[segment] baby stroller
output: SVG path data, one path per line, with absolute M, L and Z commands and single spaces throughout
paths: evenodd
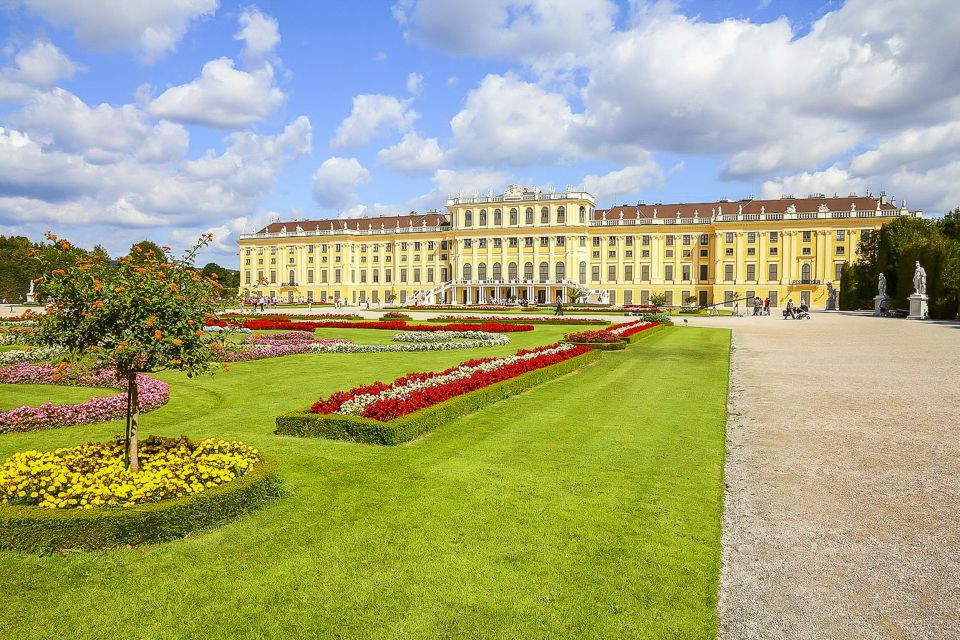
M 798 320 L 806 319 L 807 320 L 811 319 L 811 316 L 809 312 L 809 307 L 802 303 L 799 307 L 794 307 L 793 312 L 793 319 Z M 791 317 L 789 311 L 785 309 L 783 312 L 784 319 L 788 319 Z

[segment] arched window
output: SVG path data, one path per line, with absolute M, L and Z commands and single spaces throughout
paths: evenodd
M 579 222 L 581 223 L 585 223 L 586 221 L 586 210 L 584 206 L 579 207 Z
M 472 265 L 468 263 L 463 265 L 463 278 L 466 282 L 472 280 Z
M 527 208 L 525 212 L 525 224 L 533 224 L 533 220 L 534 214 L 533 208 Z
M 801 266 L 801 277 L 804 282 L 811 280 L 811 264 L 806 263 Z
M 494 225 L 498 226 L 502 226 L 502 213 L 501 209 L 495 209 L 494 214 Z
M 557 213 L 557 221 L 560 225 L 565 223 L 565 208 L 561 206 L 561 207 L 558 208 Z
M 581 261 L 579 267 L 579 282 L 582 284 L 586 284 L 587 280 L 587 264 L 585 261 Z
M 557 262 L 555 267 L 556 281 L 562 281 L 566 278 L 565 269 L 565 262 Z
M 482 262 L 478 264 L 478 268 L 477 273 L 478 280 L 485 280 L 487 277 L 487 272 L 486 263 Z
M 508 266 L 508 276 L 510 280 L 518 280 L 518 266 L 516 262 L 511 262 Z
M 533 262 L 526 262 L 524 265 L 524 280 L 533 280 L 534 271 Z
M 468 210 L 464 213 L 464 226 L 469 227 L 473 225 L 473 218 L 472 211 Z
M 478 222 L 479 226 L 487 226 L 487 213 L 485 209 L 481 209 L 479 212 L 479 220 Z
M 539 278 L 541 281 L 545 281 L 549 279 L 549 266 L 547 262 L 541 262 L 539 266 Z
M 492 268 L 492 278 L 495 280 L 502 280 L 502 267 L 500 262 L 494 262 Z
M 541 212 L 540 219 L 542 224 L 546 224 L 549 223 L 549 211 L 548 207 L 542 207 Z
M 290 269 L 289 274 L 289 278 L 288 283 L 292 285 L 295 281 L 295 271 Z
M 511 208 L 509 214 L 509 225 L 518 225 L 518 212 L 516 208 Z

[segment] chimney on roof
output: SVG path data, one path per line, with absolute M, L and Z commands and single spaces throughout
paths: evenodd
M 886 205 L 887 203 L 886 193 L 885 191 L 881 191 L 880 196 L 880 202 L 881 206 Z

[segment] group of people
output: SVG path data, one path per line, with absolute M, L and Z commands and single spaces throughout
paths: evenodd
M 809 307 L 803 303 L 798 307 L 796 307 L 790 298 L 783 312 L 784 319 L 790 318 L 791 319 L 797 319 L 805 316 L 809 316 Z
M 762 299 L 758 296 L 753 299 L 753 316 L 770 316 L 770 301 L 769 297 Z M 735 300 L 734 303 L 733 315 L 739 317 L 743 316 L 740 311 L 739 300 Z

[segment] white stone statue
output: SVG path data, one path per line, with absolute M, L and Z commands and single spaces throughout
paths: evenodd
M 880 297 L 886 297 L 886 289 L 887 285 L 885 275 L 881 272 L 879 275 L 878 288 Z
M 917 260 L 913 281 L 916 294 L 925 295 L 926 293 L 926 272 Z

